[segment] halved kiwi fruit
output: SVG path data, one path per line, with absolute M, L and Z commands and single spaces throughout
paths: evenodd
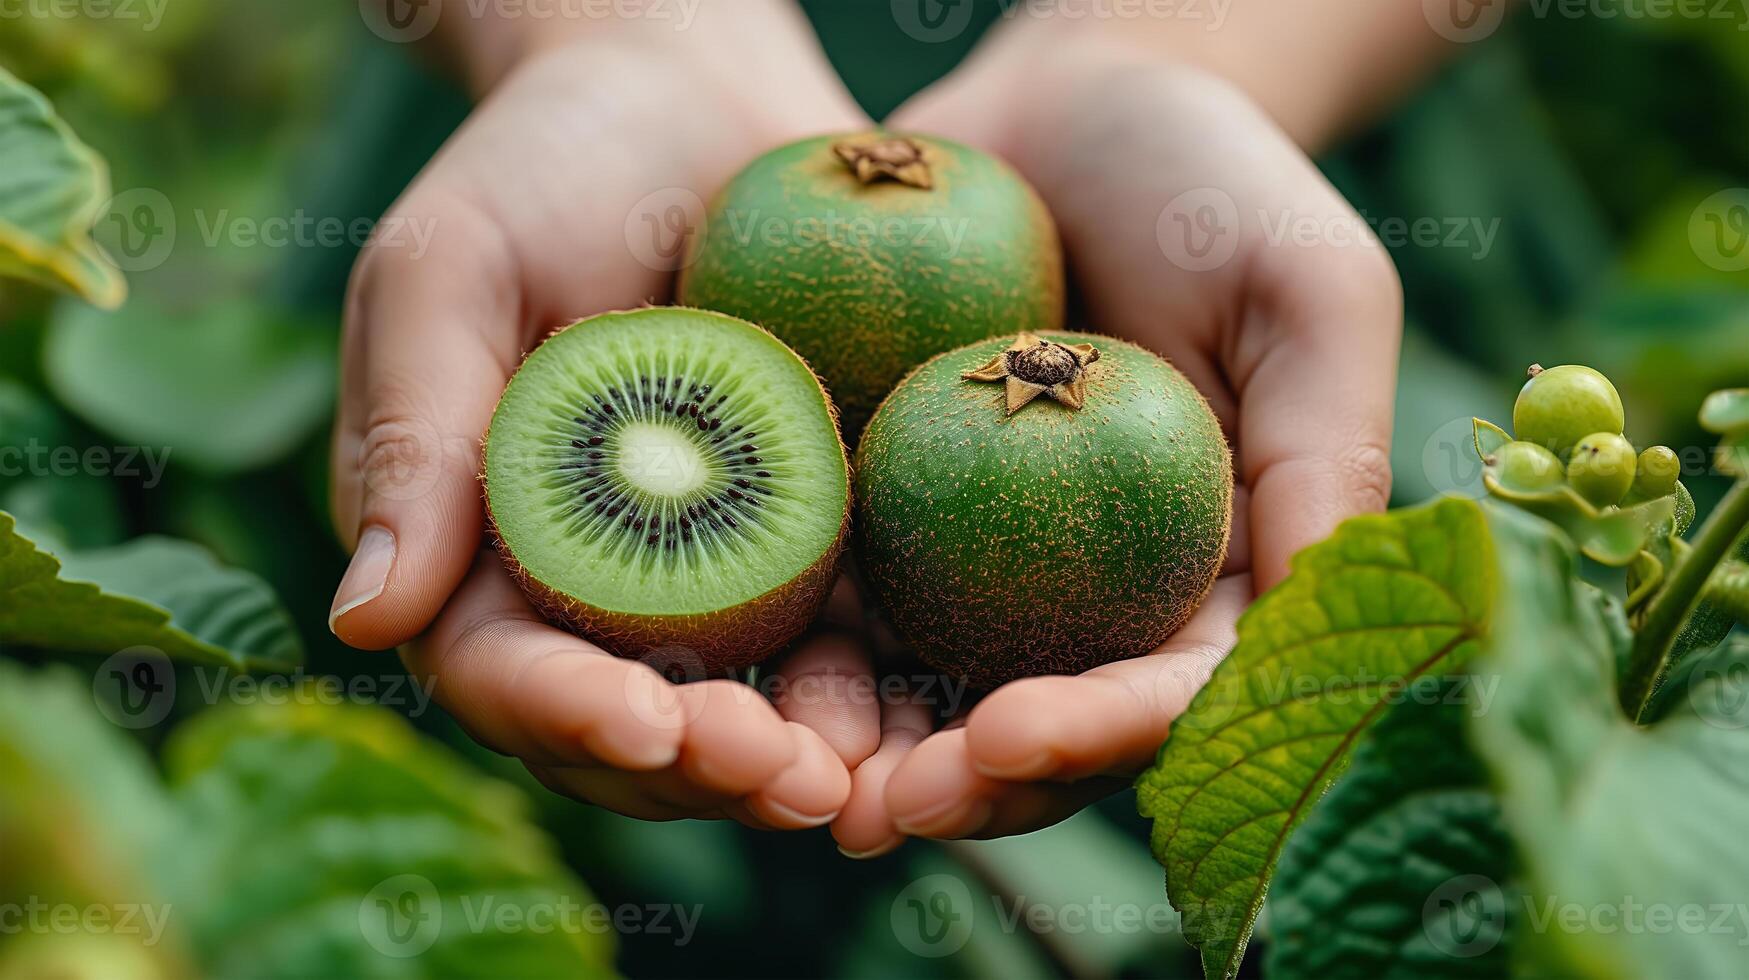
M 488 508 L 505 562 L 545 615 L 624 656 L 664 659 L 720 673 L 755 662 L 786 644 L 806 627 L 830 593 L 847 532 L 850 496 L 848 466 L 829 397 L 804 361 L 764 329 L 725 315 L 689 309 L 654 308 L 596 316 L 561 330 L 530 354 L 505 391 L 486 439 L 484 479 Z

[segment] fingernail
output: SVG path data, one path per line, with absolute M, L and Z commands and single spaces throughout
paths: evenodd
M 1039 779 L 1051 772 L 1055 766 L 1055 757 L 1050 751 L 1043 751 L 1019 764 L 1002 766 L 991 765 L 974 759 L 973 764 L 975 771 L 989 778 L 1008 781 L 1029 781 Z
M 329 619 L 330 630 L 334 631 L 336 623 L 341 617 L 379 597 L 384 591 L 396 557 L 396 539 L 388 529 L 373 525 L 364 531 L 350 565 L 338 589 Z
M 653 772 L 667 769 L 677 761 L 680 753 L 679 741 L 665 742 L 650 739 L 624 738 L 605 736 L 604 754 L 612 754 L 622 766 L 633 771 Z
M 845 857 L 855 860 L 870 860 L 884 856 L 897 849 L 903 842 L 904 838 L 895 836 L 875 847 L 862 851 L 854 851 L 839 845 L 838 849 Z
M 930 837 L 939 835 L 944 831 L 950 831 L 957 835 L 969 834 L 982 827 L 990 815 L 990 804 L 982 799 L 955 804 L 950 803 L 907 817 L 894 819 L 895 825 L 900 832 L 908 836 Z
M 783 805 L 767 800 L 760 803 L 759 808 L 771 816 L 779 818 L 776 822 L 793 825 L 800 829 L 814 828 L 829 823 L 838 816 L 838 811 L 823 815 L 813 815 L 805 814 Z

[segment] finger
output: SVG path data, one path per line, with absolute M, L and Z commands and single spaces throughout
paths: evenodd
M 1036 677 L 1012 682 L 989 694 L 972 712 L 967 725 L 967 746 L 972 768 L 984 777 L 1006 781 L 1071 780 L 1098 774 L 1133 774 L 1151 761 L 1172 725 L 1236 641 L 1235 623 L 1252 594 L 1248 577 L 1222 579 L 1188 624 L 1154 654 L 1102 666 L 1079 676 Z
M 937 732 L 912 751 L 890 780 L 885 798 L 899 828 L 910 835 L 938 839 L 986 839 L 1031 831 L 1056 823 L 1088 805 L 1128 786 L 1128 779 L 1110 777 L 1083 780 L 1067 786 L 1047 783 L 1014 783 L 988 779 L 977 774 L 971 763 L 965 730 Z
M 407 649 L 407 666 L 469 731 L 495 749 L 533 761 L 566 766 L 603 766 L 636 771 L 657 771 L 677 762 L 687 733 L 685 705 L 674 687 L 645 665 L 611 656 L 592 645 L 541 621 L 492 554 L 482 551 L 473 571 L 426 636 Z
M 888 779 L 884 799 L 897 831 L 908 836 L 950 839 L 974 835 L 984 827 L 994 814 L 994 802 L 1003 785 L 975 771 L 967 747 L 967 731 L 963 728 L 941 731 L 927 738 L 910 751 Z
M 483 531 L 478 449 L 496 403 L 519 356 L 516 271 L 494 223 L 436 191 L 417 192 L 397 209 L 396 220 L 433 231 L 425 248 L 375 246 L 358 262 L 348 300 L 341 410 L 334 442 L 334 508 L 338 531 L 355 554 L 334 598 L 329 626 L 344 642 L 364 649 L 382 649 L 404 643 L 427 627 L 467 571 Z
M 772 678 L 773 702 L 784 719 L 810 728 L 836 753 L 843 765 L 854 769 L 878 749 L 880 742 L 880 711 L 869 654 L 858 639 L 843 632 L 825 632 L 806 640 L 799 650 L 786 659 Z
M 1243 480 L 1251 489 L 1250 511 L 1254 574 L 1265 591 L 1286 576 L 1291 556 L 1328 536 L 1345 518 L 1386 508 L 1391 484 L 1389 449 L 1402 317 L 1401 290 L 1388 259 L 1377 248 L 1323 246 L 1275 256 L 1283 267 L 1271 287 L 1259 290 L 1253 315 L 1261 319 L 1259 354 L 1235 367 L 1241 406 L 1239 442 Z
M 796 746 L 786 723 L 768 701 L 754 689 L 737 681 L 713 680 L 679 686 L 679 698 L 687 719 L 685 740 L 680 759 L 680 770 L 703 791 L 736 798 L 760 791 L 796 760 Z
M 596 805 L 626 816 L 649 821 L 669 821 L 683 819 L 719 819 L 721 814 L 712 810 L 699 810 L 675 806 L 657 799 L 641 785 L 646 776 L 605 770 L 558 769 L 529 765 L 528 770 L 541 784 L 556 794 Z
M 886 786 L 891 775 L 910 751 L 931 733 L 934 714 L 928 705 L 913 700 L 898 700 L 882 707 L 883 723 L 880 746 L 876 752 L 853 770 L 850 795 L 832 826 L 832 833 L 843 853 L 855 859 L 869 859 L 890 852 L 902 843 L 903 837 L 894 825 L 885 800 Z
M 812 730 L 792 721 L 789 725 L 791 739 L 795 747 L 795 761 L 764 787 L 746 798 L 746 808 L 767 826 L 777 829 L 802 829 L 820 826 L 833 820 L 843 808 L 851 792 L 851 776 L 839 754 Z
M 1129 787 L 1131 780 L 1118 778 L 1094 778 L 1070 784 L 1003 783 L 991 798 L 992 816 L 977 830 L 961 835 L 956 839 L 986 840 L 1032 832 L 1062 821 L 1094 803 Z

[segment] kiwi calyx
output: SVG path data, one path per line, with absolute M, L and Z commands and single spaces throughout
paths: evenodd
M 863 184 L 871 184 L 884 179 L 893 180 L 910 187 L 927 190 L 933 188 L 933 176 L 922 146 L 911 138 L 876 135 L 844 139 L 833 144 L 832 150 L 852 171 Z
M 1022 332 L 1008 349 L 977 370 L 963 373 L 962 379 L 979 382 L 1004 382 L 1007 414 L 1011 416 L 1041 395 L 1046 395 L 1072 410 L 1080 410 L 1084 404 L 1086 393 L 1086 368 L 1100 358 L 1100 352 L 1090 344 L 1066 345 L 1042 339 L 1033 334 Z

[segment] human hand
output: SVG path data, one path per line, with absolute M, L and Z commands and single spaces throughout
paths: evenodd
M 553 789 L 643 818 L 724 816 L 765 827 L 812 827 L 835 815 L 849 790 L 848 770 L 871 746 L 814 731 L 838 732 L 816 707 L 785 704 L 784 713 L 748 686 L 726 680 L 676 686 L 646 665 L 619 659 L 539 619 L 483 541 L 479 446 L 501 392 L 523 356 L 547 331 L 585 315 L 663 300 L 673 277 L 649 242 L 676 197 L 709 195 L 749 158 L 791 139 L 867 126 L 819 53 L 805 21 L 783 0 L 703 7 L 684 29 L 652 21 L 499 23 L 495 41 L 524 24 L 538 35 L 490 45 L 492 57 L 519 51 L 516 62 L 467 73 L 494 82 L 480 107 L 400 200 L 383 226 L 428 231 L 423 247 L 385 239 L 362 255 L 347 302 L 340 413 L 333 446 L 334 512 L 343 541 L 357 553 L 336 597 L 331 626 L 343 641 L 368 650 L 403 645 L 409 670 L 434 682 L 434 695 L 482 742 L 522 760 Z M 845 642 L 826 634 L 806 642 L 789 663 L 810 671 L 844 655 Z
M 1326 536 L 1344 517 L 1385 507 L 1390 481 L 1388 449 L 1401 318 L 1400 287 L 1388 257 L 1357 216 L 1273 120 L 1230 83 L 1193 69 L 1136 58 L 1102 40 L 1051 41 L 1052 78 L 1037 77 L 1040 53 L 997 48 L 901 110 L 890 127 L 960 139 L 1009 159 L 1034 182 L 1059 221 L 1090 329 L 1128 338 L 1167 356 L 1209 398 L 1234 447 L 1238 481 L 1233 538 L 1225 576 L 1189 625 L 1153 655 L 1104 666 L 1080 676 L 1028 678 L 990 692 L 961 723 L 932 734 L 932 718 L 913 708 L 886 711 L 882 748 L 853 774 L 852 798 L 832 830 L 845 850 L 867 855 L 892 848 L 906 835 L 948 838 L 1002 836 L 1052 823 L 1126 784 L 1151 760 L 1171 725 L 1235 640 L 1235 621 L 1251 596 L 1281 581 L 1291 555 Z

